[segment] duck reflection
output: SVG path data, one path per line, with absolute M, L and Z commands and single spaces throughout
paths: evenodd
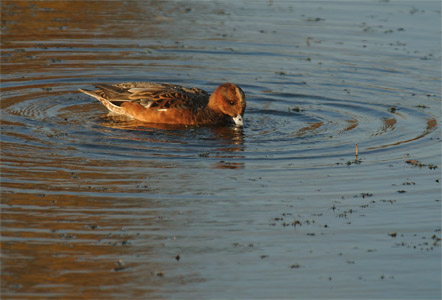
M 138 121 L 124 116 L 111 113 L 102 115 L 99 123 L 105 130 L 109 129 L 113 129 L 129 131 L 145 132 L 141 138 L 139 134 L 131 135 L 133 134 L 125 135 L 123 139 L 135 140 L 139 141 L 141 140 L 152 143 L 164 143 L 188 145 L 193 142 L 197 144 L 209 144 L 214 147 L 204 148 L 204 151 L 198 150 L 197 156 L 203 158 L 217 158 L 221 160 L 214 164 L 212 168 L 221 169 L 236 169 L 244 167 L 244 163 L 228 161 L 234 159 L 234 160 L 243 159 L 244 155 L 240 154 L 244 151 L 244 140 L 245 136 L 243 127 L 231 126 L 192 126 L 168 124 L 147 123 Z

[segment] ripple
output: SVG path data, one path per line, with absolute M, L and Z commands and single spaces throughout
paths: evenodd
M 257 101 L 263 109 L 253 109 L 248 111 L 249 115 L 246 120 L 254 135 L 248 135 L 248 143 L 259 144 L 260 148 L 259 154 L 250 151 L 249 156 L 259 157 L 265 152 L 265 158 L 275 159 L 286 158 L 317 158 L 326 159 L 332 157 L 350 157 L 355 149 L 355 144 L 359 145 L 360 152 L 368 155 L 371 150 L 384 149 L 387 156 L 389 152 L 395 153 L 394 146 L 402 145 L 406 147 L 407 143 L 415 142 L 432 133 L 437 127 L 437 122 L 434 116 L 421 110 L 398 105 L 393 107 L 384 104 L 310 96 L 308 95 L 272 93 L 273 99 L 265 98 Z M 291 100 L 292 106 L 284 105 Z M 270 105 L 276 109 L 266 109 Z M 397 159 L 396 155 L 392 156 L 392 160 Z M 408 147 L 413 148 L 411 143 Z
M 26 143 L 27 139 L 56 147 L 81 151 L 86 151 L 91 155 L 108 155 L 129 158 L 149 159 L 150 157 L 175 158 L 194 158 L 203 153 L 218 153 L 214 156 L 244 161 L 264 159 L 273 160 L 310 159 L 303 167 L 333 165 L 335 157 L 350 157 L 354 152 L 355 144 L 359 144 L 359 153 L 368 155 L 370 151 L 382 149 L 386 153 L 395 151 L 394 147 L 401 146 L 403 150 L 430 134 L 438 127 L 438 123 L 433 115 L 419 108 L 342 99 L 329 98 L 312 95 L 273 92 L 269 95 L 257 94 L 258 87 L 250 87 L 249 105 L 246 114 L 246 126 L 240 130 L 233 128 L 188 128 L 177 126 L 148 125 L 135 121 L 107 115 L 99 104 L 92 101 L 75 92 L 43 92 L 38 87 L 28 88 L 24 87 L 19 91 L 25 95 L 3 109 L 8 114 L 4 121 L 33 124 L 32 128 L 25 128 L 20 138 L 22 143 Z M 2 134 L 13 136 L 7 129 Z M 62 85 L 59 89 L 68 89 Z M 398 158 L 392 155 L 393 160 Z M 241 155 L 237 156 L 239 150 Z

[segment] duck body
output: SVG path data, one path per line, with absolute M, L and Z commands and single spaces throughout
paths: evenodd
M 136 83 L 123 83 L 111 85 L 107 84 L 96 84 L 97 90 L 93 91 L 78 89 L 82 92 L 97 99 L 110 111 L 114 113 L 124 115 L 143 122 L 152 123 L 192 125 L 223 125 L 234 124 L 239 126 L 243 126 L 243 117 L 246 106 L 245 94 L 239 86 L 231 83 L 222 83 L 210 96 L 206 91 L 196 88 L 188 88 L 181 86 L 172 84 L 145 82 L 138 82 Z

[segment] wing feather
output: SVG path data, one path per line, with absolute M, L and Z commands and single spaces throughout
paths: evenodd
M 123 103 L 128 101 L 140 104 L 147 108 L 154 108 L 161 111 L 173 108 L 182 110 L 189 109 L 195 110 L 208 104 L 209 95 L 206 91 L 196 88 L 186 88 L 178 85 L 143 82 L 138 83 L 124 83 L 113 85 L 102 84 L 95 86 L 100 89 L 95 92 L 102 97 L 108 100 L 113 104 L 119 106 Z

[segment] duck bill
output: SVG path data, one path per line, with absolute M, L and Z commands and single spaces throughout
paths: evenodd
M 244 124 L 243 117 L 240 115 L 235 116 L 237 117 L 233 117 L 233 120 L 236 126 L 243 126 Z

